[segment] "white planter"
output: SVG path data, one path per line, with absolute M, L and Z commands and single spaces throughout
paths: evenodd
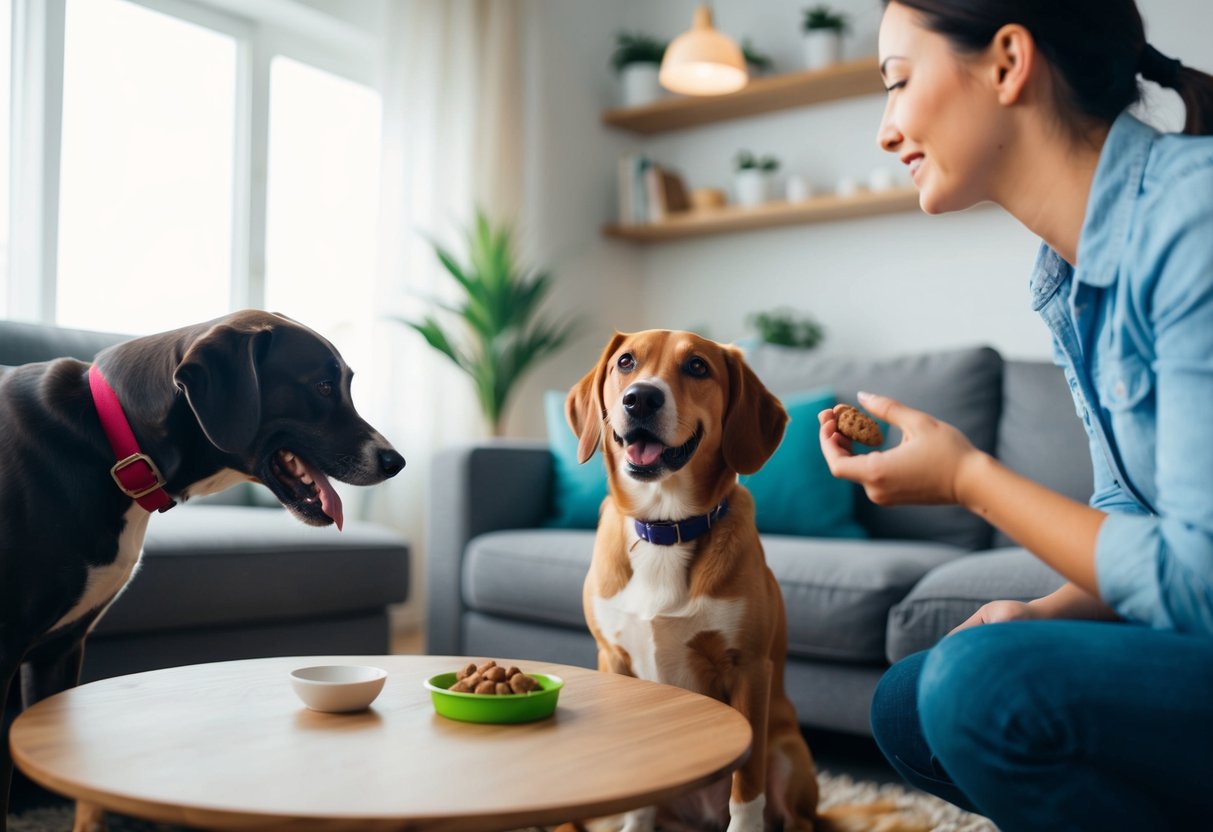
M 788 202 L 795 203 L 806 201 L 812 197 L 811 187 L 808 181 L 804 176 L 798 175 L 794 175 L 788 177 L 785 183 L 785 197 Z
M 652 103 L 664 97 L 664 91 L 659 82 L 659 63 L 630 63 L 621 70 L 622 102 L 623 107 L 637 107 Z
M 806 31 L 803 35 L 803 44 L 805 65 L 808 70 L 821 69 L 838 62 L 841 57 L 842 36 L 837 30 L 829 29 L 815 29 Z
M 758 169 L 745 169 L 736 172 L 734 182 L 737 204 L 744 206 L 758 206 L 770 200 L 771 196 L 772 174 Z

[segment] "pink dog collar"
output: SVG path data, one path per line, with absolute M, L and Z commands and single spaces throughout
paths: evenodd
M 118 462 L 111 468 L 110 473 L 119 488 L 147 511 L 166 511 L 176 504 L 163 487 L 166 482 L 152 459 L 140 451 L 138 444 L 116 394 L 104 377 L 97 365 L 93 364 L 89 371 L 90 389 L 101 424 Z

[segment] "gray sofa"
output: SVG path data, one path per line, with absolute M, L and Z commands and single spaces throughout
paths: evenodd
M 390 652 L 389 606 L 407 599 L 409 544 L 393 529 L 351 519 L 343 531 L 305 526 L 280 507 L 266 488 L 247 483 L 209 497 L 193 500 L 150 518 L 141 565 L 132 581 L 98 624 L 86 643 L 83 681 L 169 666 L 276 655 L 379 654 Z M 128 337 L 0 320 L 0 364 L 12 366 L 66 356 L 89 360 L 101 349 Z
M 978 518 L 957 507 L 877 507 L 856 486 L 856 517 L 869 536 L 861 540 L 762 535 L 766 556 L 783 590 L 789 621 L 788 689 L 804 726 L 869 735 L 868 709 L 875 684 L 889 663 L 934 643 L 986 601 L 1002 598 L 1032 599 L 1057 589 L 1063 579 Z M 553 462 L 545 442 L 496 442 L 446 449 L 433 465 L 427 587 L 427 652 L 529 658 L 594 667 L 596 650 L 583 622 L 580 593 L 592 552 L 593 531 L 543 528 L 551 507 Z M 851 403 L 858 389 L 884 393 L 956 425 L 978 446 L 1025 475 L 1085 502 L 1093 484 L 1087 439 L 1061 370 L 1049 363 L 1006 360 L 991 348 L 977 348 L 901 357 L 845 358 L 764 345 L 748 351 L 750 364 L 773 392 L 784 396 L 826 386 Z

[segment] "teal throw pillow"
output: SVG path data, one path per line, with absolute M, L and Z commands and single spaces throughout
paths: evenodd
M 740 477 L 740 481 L 751 493 L 755 501 L 757 526 L 761 533 L 838 538 L 864 538 L 867 532 L 854 520 L 855 485 L 832 476 L 820 449 L 817 413 L 836 404 L 836 398 L 832 390 L 818 389 L 781 398 L 790 418 L 782 443 L 763 467 L 754 474 Z
M 782 443 L 760 471 L 739 480 L 752 494 L 756 503 L 756 518 L 759 531 L 765 533 L 823 537 L 862 538 L 867 535 L 854 519 L 854 485 L 831 476 L 819 447 L 817 413 L 836 404 L 832 390 L 817 390 L 788 396 L 782 400 L 791 418 Z M 606 472 L 600 451 L 583 465 L 577 463 L 577 440 L 563 415 L 566 393 L 554 390 L 544 394 L 545 418 L 554 467 L 553 510 L 545 526 L 555 528 L 594 529 L 597 525 L 601 502 L 607 495 Z
M 600 450 L 582 465 L 577 461 L 578 439 L 564 416 L 564 405 L 567 393 L 556 390 L 546 391 L 544 399 L 545 420 L 554 467 L 552 516 L 545 522 L 545 526 L 555 528 L 594 529 L 598 524 L 600 505 L 608 493 L 604 460 Z

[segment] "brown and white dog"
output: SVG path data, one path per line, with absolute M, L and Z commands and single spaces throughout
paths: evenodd
M 815 765 L 784 687 L 786 616 L 780 587 L 766 563 L 754 518 L 754 502 L 736 475 L 758 471 L 780 444 L 788 418 L 783 406 L 747 366 L 740 351 L 685 332 L 656 330 L 614 335 L 597 364 L 567 395 L 566 417 L 579 438 L 578 457 L 583 464 L 600 448 L 605 457 L 610 492 L 602 507 L 591 566 L 584 587 L 583 604 L 588 626 L 598 644 L 598 669 L 683 687 L 728 703 L 746 717 L 753 729 L 752 753 L 731 778 L 674 803 L 627 814 L 623 829 L 638 832 L 655 828 L 759 832 L 768 827 L 803 830 L 882 828 L 891 832 L 924 828 L 889 817 L 890 805 L 860 806 L 819 815 Z

